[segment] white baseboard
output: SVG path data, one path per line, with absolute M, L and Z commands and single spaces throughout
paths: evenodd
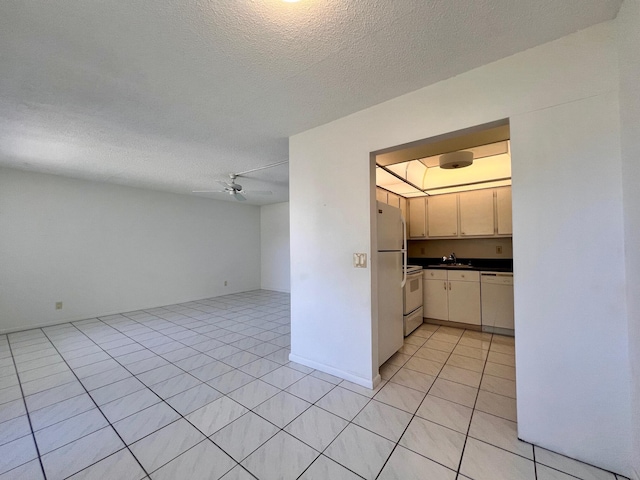
M 39 322 L 35 324 L 5 327 L 0 320 L 0 335 L 60 325 L 68 323 L 126 313 L 141 310 L 147 310 L 172 305 L 200 301 L 227 295 L 261 290 L 260 286 L 246 289 L 238 290 L 233 289 L 228 292 L 214 294 L 206 297 L 198 298 L 179 299 L 172 303 L 167 303 L 160 305 L 156 304 L 150 305 L 147 304 L 121 307 L 116 310 L 88 314 L 88 313 L 47 321 Z
M 372 379 L 363 378 L 333 367 L 322 364 L 290 353 L 289 360 L 320 371 L 343 379 L 361 386 L 371 389 L 375 388 L 380 383 L 381 379 L 379 374 Z
M 290 289 L 282 289 L 284 288 L 265 286 L 261 286 L 262 291 L 263 290 L 274 291 L 284 293 L 290 293 Z

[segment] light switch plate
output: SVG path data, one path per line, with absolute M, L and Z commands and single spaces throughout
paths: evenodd
M 354 253 L 353 256 L 353 262 L 354 268 L 367 268 L 367 254 L 365 253 Z

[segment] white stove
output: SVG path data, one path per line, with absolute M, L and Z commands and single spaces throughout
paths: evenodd
M 423 323 L 423 299 L 422 276 L 422 267 L 417 265 L 407 265 L 406 270 L 407 278 L 406 283 L 403 289 L 403 314 L 404 336 L 407 336 L 421 324 Z

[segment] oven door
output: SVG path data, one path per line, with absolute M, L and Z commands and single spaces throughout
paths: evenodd
M 412 312 L 423 305 L 422 270 L 408 275 L 407 278 L 406 284 L 403 290 L 403 305 L 404 309 L 403 313 L 406 315 Z

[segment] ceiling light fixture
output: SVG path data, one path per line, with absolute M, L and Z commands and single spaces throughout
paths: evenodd
M 469 151 L 456 151 L 441 155 L 439 158 L 439 164 L 440 168 L 445 169 L 454 169 L 463 168 L 472 165 L 474 157 L 473 152 Z

